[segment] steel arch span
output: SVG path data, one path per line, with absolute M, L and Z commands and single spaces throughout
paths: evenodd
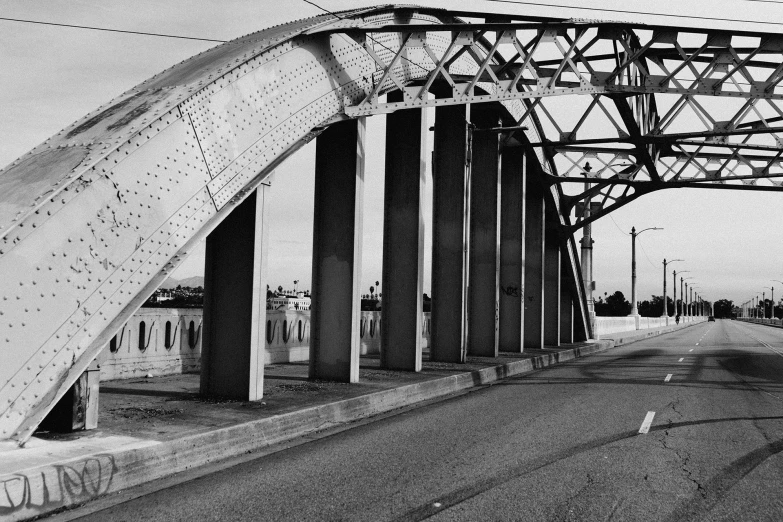
M 319 16 L 254 33 L 206 51 L 155 76 L 63 130 L 0 172 L 0 345 L 0 438 L 25 442 L 53 404 L 79 376 L 118 329 L 193 248 L 203 239 L 285 159 L 329 126 L 346 119 L 416 107 L 489 102 L 502 103 L 513 125 L 493 130 L 532 146 L 547 177 L 562 229 L 571 231 L 570 209 L 584 199 L 602 200 L 604 210 L 575 218 L 578 227 L 645 192 L 669 186 L 718 186 L 722 188 L 782 189 L 775 178 L 783 149 L 775 135 L 783 113 L 779 107 L 783 39 L 774 35 L 705 31 L 612 23 L 451 12 L 424 8 L 386 6 Z M 576 180 L 570 173 L 587 174 L 592 186 L 582 193 L 564 197 L 560 184 Z M 555 105 L 566 99 L 587 102 L 561 119 Z M 717 99 L 727 116 L 717 119 L 701 98 Z M 567 248 L 575 279 L 581 282 L 572 238 Z M 392 90 L 403 91 L 402 102 L 384 103 L 380 96 Z M 591 125 L 600 137 L 579 141 L 576 133 Z M 583 159 L 591 158 L 601 168 L 591 173 L 584 170 Z M 700 129 L 681 117 L 689 110 Z M 675 98 L 663 110 L 662 96 Z

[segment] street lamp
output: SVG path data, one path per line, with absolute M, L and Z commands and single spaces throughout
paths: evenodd
M 774 310 L 775 306 L 774 295 L 774 288 L 771 287 L 772 291 L 772 297 L 771 295 L 772 303 L 772 315 L 771 313 L 773 320 L 775 317 Z M 783 284 L 783 281 L 777 280 L 770 280 L 774 282 L 779 282 Z
M 766 305 L 765 292 L 762 293 L 763 297 L 763 318 L 766 319 Z M 773 315 L 774 313 L 774 287 L 762 287 L 765 289 L 769 289 L 773 292 L 771 294 L 771 298 L 773 305 Z
M 685 283 L 685 289 L 682 294 L 684 301 L 684 316 L 690 316 L 690 308 L 688 300 L 688 285 L 689 284 Z M 693 279 L 693 277 L 681 278 L 681 292 L 682 288 L 683 282 L 688 280 Z
M 685 261 L 682 259 L 676 259 L 668 261 L 664 258 L 663 263 L 663 308 L 662 317 L 668 318 L 668 312 L 666 290 L 666 270 L 667 264 L 670 264 L 674 262 L 681 261 Z
M 682 283 L 680 288 L 681 300 L 680 306 L 678 313 L 677 304 L 677 271 L 673 269 L 673 298 L 675 309 L 675 315 L 683 315 L 682 289 Z M 679 274 L 690 272 L 689 270 L 681 270 Z
M 691 283 L 690 288 L 690 298 L 692 310 L 692 316 L 695 317 L 699 316 L 698 309 L 698 294 L 697 290 L 700 288 L 696 285 Z
M 663 228 L 653 227 L 647 228 L 637 232 L 635 231 L 635 227 L 632 227 L 631 235 L 632 239 L 632 289 L 631 287 L 632 309 L 629 315 L 634 316 L 639 315 L 637 304 L 636 285 L 636 252 L 635 245 L 636 237 L 647 230 L 663 230 Z

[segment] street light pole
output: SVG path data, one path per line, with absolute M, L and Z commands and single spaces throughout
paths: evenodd
M 647 230 L 663 230 L 663 228 L 653 227 L 644 229 L 637 233 L 634 226 L 632 229 L 631 233 L 632 241 L 632 286 L 631 291 L 632 305 L 632 309 L 629 316 L 634 316 L 639 315 L 637 303 L 636 282 L 637 277 L 636 272 L 636 249 L 635 247 L 636 237 Z
M 688 283 L 685 283 L 685 289 L 683 295 L 683 296 L 685 300 L 685 316 L 690 317 L 691 314 L 690 305 L 688 298 Z M 689 280 L 694 278 L 692 277 L 682 278 L 681 276 L 681 286 L 683 282 Z
M 679 261 L 685 261 L 682 259 L 676 259 L 668 261 L 664 258 L 663 263 L 663 307 L 662 316 L 668 319 L 668 315 L 666 289 L 666 269 L 668 264 Z
M 775 318 L 774 309 L 775 305 L 774 296 L 774 290 L 773 288 L 772 305 L 772 316 L 773 320 Z M 783 284 L 783 281 L 777 280 L 773 280 L 771 281 L 778 282 L 779 282 Z
M 673 298 L 675 309 L 675 315 L 683 315 L 683 304 L 681 301 L 678 312 L 677 297 L 677 271 L 673 269 Z M 689 270 L 682 270 L 679 274 L 690 272 Z M 682 302 L 682 281 L 680 290 L 681 300 Z

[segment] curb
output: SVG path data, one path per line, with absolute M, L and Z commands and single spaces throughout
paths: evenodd
M 633 336 L 595 341 L 568 349 L 541 354 L 531 358 L 381 391 L 202 433 L 195 434 L 171 441 L 137 441 L 109 449 L 96 445 L 94 451 L 0 476 L 0 517 L 11 522 L 44 515 L 63 508 L 74 507 L 102 496 L 222 460 L 248 453 L 320 430 L 412 405 L 603 351 L 613 347 L 669 332 L 677 328 L 662 328 Z

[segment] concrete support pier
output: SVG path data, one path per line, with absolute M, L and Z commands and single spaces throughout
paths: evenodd
M 497 324 L 498 308 L 498 240 L 499 150 L 499 133 L 481 130 L 496 127 L 500 124 L 499 115 L 490 103 L 472 108 L 471 120 L 473 124 L 470 181 L 470 230 L 468 296 L 468 354 L 495 358 L 498 354 Z
M 561 275 L 560 288 L 560 344 L 569 344 L 574 342 L 574 314 L 573 297 L 571 289 L 573 282 L 569 274 L 570 267 L 568 262 L 566 253 L 561 250 L 560 257 L 560 271 Z
M 525 155 L 523 147 L 506 147 L 502 149 L 501 170 L 500 224 L 499 287 L 498 351 L 515 352 L 522 352 L 522 312 L 524 269 L 523 258 L 525 179 Z
M 560 342 L 561 280 L 560 238 L 557 225 L 554 221 L 557 217 L 550 214 L 545 233 L 544 274 L 544 313 L 543 317 L 544 341 L 545 346 L 559 346 Z
M 364 182 L 365 150 L 364 146 L 365 126 L 364 117 L 332 125 L 317 138 L 316 150 L 313 247 L 313 268 L 311 298 L 311 326 L 309 378 L 347 382 L 357 382 L 359 377 L 360 334 L 359 330 L 362 223 L 362 210 Z
M 435 108 L 433 175 L 433 228 L 431 337 L 430 360 L 445 362 L 464 362 L 466 349 L 465 303 L 467 230 L 468 198 L 466 168 L 467 124 L 470 109 L 468 105 L 452 105 Z
M 544 312 L 544 285 L 545 205 L 543 188 L 539 179 L 531 169 L 527 169 L 525 195 L 524 224 L 525 228 L 524 245 L 524 270 L 523 341 L 523 349 L 543 349 L 544 341 L 543 316 Z
M 268 233 L 268 186 L 262 185 L 246 199 L 208 236 L 206 243 L 203 339 L 201 361 L 200 390 L 202 394 L 213 395 L 241 400 L 259 400 L 263 394 L 263 369 L 266 329 L 266 265 Z
M 386 369 L 420 371 L 422 362 L 422 319 L 424 244 L 423 191 L 426 170 L 427 130 L 426 112 L 420 109 L 399 110 L 386 117 L 386 142 L 384 223 L 382 280 L 383 288 L 383 327 L 381 331 L 381 366 Z M 401 101 L 401 94 L 396 100 L 391 93 L 388 101 Z

